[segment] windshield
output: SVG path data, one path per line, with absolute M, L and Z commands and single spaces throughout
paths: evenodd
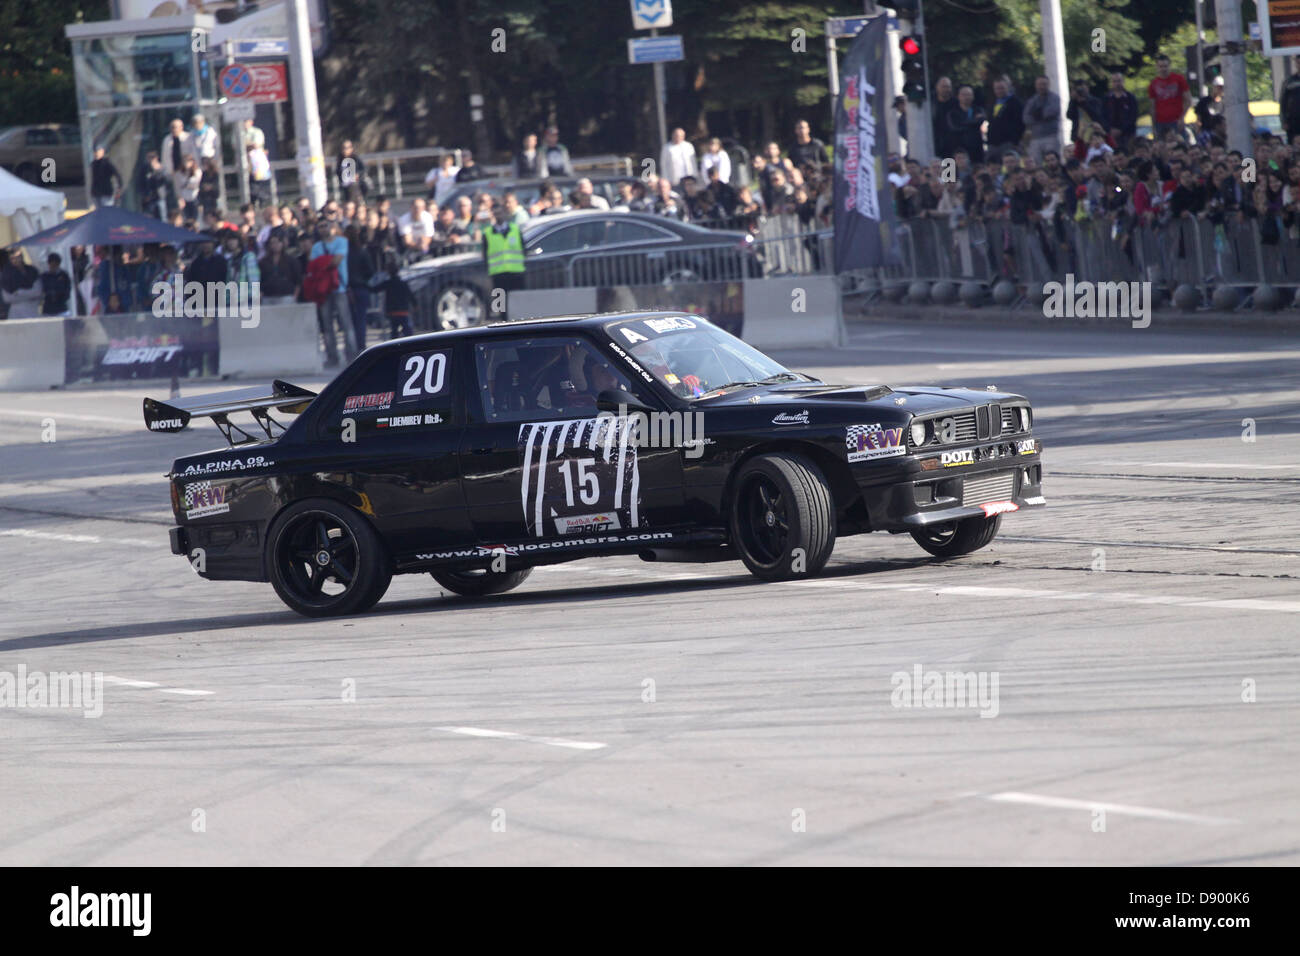
M 606 331 L 617 344 L 631 354 L 642 366 L 679 397 L 692 400 L 712 397 L 726 390 L 784 381 L 797 381 L 803 378 L 700 316 L 661 316 L 651 318 L 622 320 L 606 324 Z

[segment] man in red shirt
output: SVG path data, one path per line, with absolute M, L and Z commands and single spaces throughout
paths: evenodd
M 1191 103 L 1190 89 L 1184 75 L 1170 71 L 1170 61 L 1167 55 L 1161 54 L 1157 58 L 1157 75 L 1148 86 L 1148 96 L 1152 104 L 1152 115 L 1156 142 L 1163 142 L 1169 132 L 1176 132 L 1181 142 L 1185 140 L 1183 118 Z

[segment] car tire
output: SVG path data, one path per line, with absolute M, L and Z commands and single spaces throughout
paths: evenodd
M 1000 529 L 1001 514 L 985 518 L 977 516 L 917 530 L 911 532 L 914 539 L 924 550 L 939 558 L 951 558 L 974 552 L 990 544 Z
M 745 463 L 737 474 L 730 509 L 731 542 L 752 574 L 763 580 L 776 581 L 820 573 L 834 549 L 836 535 L 833 497 L 822 473 L 814 463 L 798 455 L 775 453 L 758 456 Z
M 445 331 L 482 325 L 487 321 L 486 301 L 482 291 L 474 286 L 465 284 L 453 284 L 440 289 L 434 298 L 433 315 L 435 331 Z
M 330 617 L 364 612 L 374 606 L 383 596 L 391 582 L 392 568 L 387 551 L 372 525 L 352 508 L 326 498 L 301 500 L 285 509 L 273 522 L 267 536 L 266 562 L 271 583 L 285 605 L 307 617 Z
M 529 577 L 533 568 L 525 568 L 519 570 L 502 573 L 498 573 L 485 569 L 479 569 L 464 571 L 434 571 L 430 573 L 442 588 L 462 596 L 477 597 L 501 594 L 513 590 Z

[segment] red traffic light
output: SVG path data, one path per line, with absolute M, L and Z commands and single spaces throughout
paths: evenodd
M 903 53 L 910 56 L 915 56 L 919 54 L 921 50 L 920 43 L 913 37 L 909 36 L 904 38 L 900 41 L 900 47 Z

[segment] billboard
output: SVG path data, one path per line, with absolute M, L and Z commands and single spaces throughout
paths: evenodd
M 1300 55 L 1300 0 L 1256 0 L 1264 56 Z

